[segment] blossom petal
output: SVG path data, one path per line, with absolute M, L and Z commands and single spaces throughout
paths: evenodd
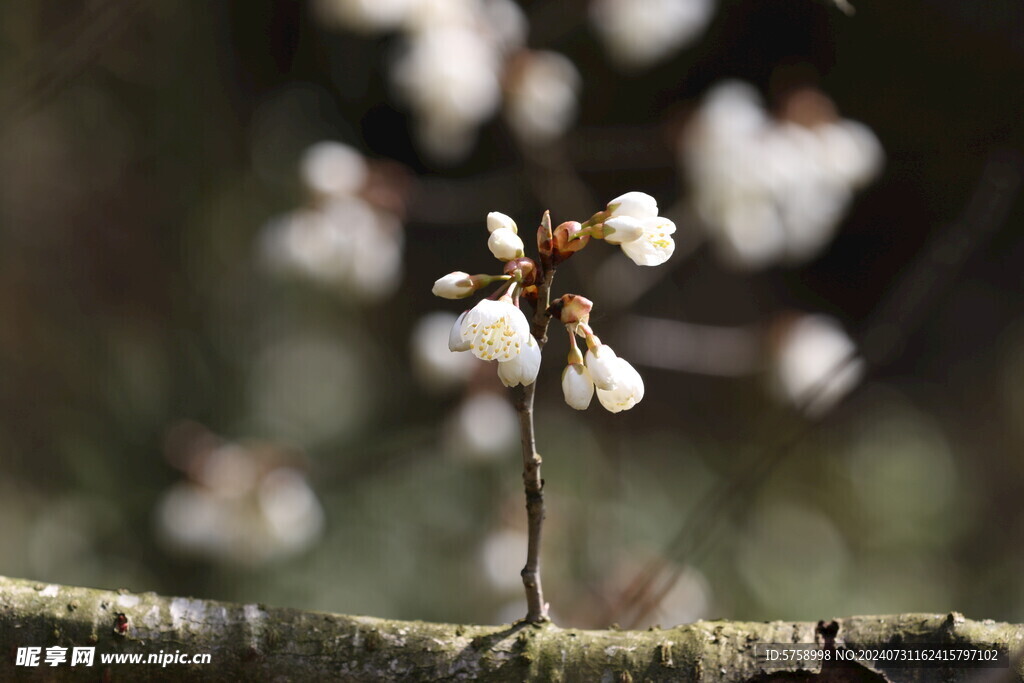
M 506 387 L 512 387 L 520 384 L 526 386 L 534 382 L 538 374 L 542 358 L 540 347 L 530 334 L 526 345 L 520 354 L 507 361 L 499 361 L 498 366 L 498 376 Z
M 617 359 L 616 354 L 612 348 L 603 344 L 587 352 L 585 360 L 586 366 L 594 382 L 598 388 L 609 390 L 616 385 L 614 363 Z
M 617 245 L 636 240 L 643 236 L 644 232 L 643 225 L 640 220 L 629 216 L 616 216 L 609 219 L 604 223 L 605 241 L 611 244 Z
M 677 230 L 674 224 L 669 218 L 657 217 L 644 219 L 641 222 L 644 228 L 644 233 L 639 239 L 621 244 L 622 251 L 639 266 L 655 266 L 666 262 L 674 254 L 675 244 L 671 236 Z
M 468 311 L 463 311 L 458 317 L 454 323 L 449 334 L 448 346 L 450 351 L 455 352 L 460 352 L 470 350 L 470 341 L 463 336 L 462 329 L 462 325 L 467 315 Z
M 631 408 L 641 401 L 644 395 L 644 386 L 642 378 L 632 365 L 623 359 L 617 357 L 614 363 L 615 387 L 609 390 L 598 388 L 596 393 L 602 406 L 610 412 L 617 413 Z
M 644 218 L 652 218 L 658 216 L 658 207 L 655 198 L 643 192 L 633 191 L 624 194 L 610 201 L 608 205 L 612 216 L 628 216 L 639 219 Z
M 563 372 L 561 382 L 565 401 L 571 407 L 577 410 L 586 410 L 593 399 L 595 388 L 589 372 L 583 365 L 575 363 L 567 366 Z

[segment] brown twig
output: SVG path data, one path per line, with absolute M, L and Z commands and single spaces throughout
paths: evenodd
M 527 561 L 521 573 L 527 600 L 528 610 L 525 620 L 531 623 L 548 622 L 548 605 L 544 600 L 540 572 L 540 554 L 543 522 L 545 515 L 543 492 L 544 481 L 541 475 L 542 458 L 536 451 L 534 423 L 534 402 L 536 382 L 524 386 L 516 407 L 520 420 L 523 460 L 523 474 L 528 522 L 528 544 Z M 532 323 L 532 333 L 542 350 L 547 340 L 546 335 L 549 319 L 547 310 L 550 302 L 550 291 L 554 273 L 554 266 L 548 256 L 542 253 L 538 281 L 538 296 Z M 545 211 L 541 228 L 551 240 L 550 214 Z

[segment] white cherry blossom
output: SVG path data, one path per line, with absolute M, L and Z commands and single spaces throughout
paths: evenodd
M 645 266 L 656 266 L 664 263 L 674 254 L 675 244 L 671 236 L 676 230 L 675 224 L 667 218 L 656 216 L 652 218 L 644 218 L 639 221 L 643 233 L 636 239 L 620 244 L 625 255 L 638 265 Z
M 469 350 L 478 358 L 485 360 L 507 361 L 520 354 L 528 344 L 531 337 L 529 323 L 520 309 L 511 303 L 509 297 L 504 297 L 500 300 L 482 300 L 463 316 L 460 331 L 463 343 L 469 341 Z
M 675 244 L 672 236 L 676 228 L 674 223 L 667 218 L 658 215 L 657 201 L 651 196 L 643 192 L 633 191 L 624 194 L 610 201 L 606 209 L 608 217 L 603 224 L 611 229 L 605 240 L 612 244 L 620 245 L 625 255 L 638 265 L 645 266 L 655 266 L 666 262 L 674 254 Z

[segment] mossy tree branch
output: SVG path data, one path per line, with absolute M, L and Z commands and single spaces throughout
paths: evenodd
M 202 600 L 53 585 L 0 577 L 0 680 L 237 680 L 424 681 L 476 680 L 487 681 L 836 681 L 960 681 L 977 680 L 978 669 L 901 669 L 894 678 L 863 668 L 843 669 L 841 679 L 832 671 L 785 669 L 762 670 L 753 654 L 755 643 L 821 642 L 822 630 L 810 622 L 701 622 L 676 628 L 635 631 L 562 629 L 551 624 L 486 627 L 399 621 Z M 878 643 L 905 642 L 980 644 L 1003 643 L 1016 651 L 1024 641 L 1024 626 L 966 620 L 959 615 L 909 614 L 889 617 L 853 617 L 836 621 L 836 642 Z M 93 668 L 61 666 L 17 667 L 14 660 L 17 647 L 55 647 L 95 646 L 96 658 Z M 155 653 L 159 652 L 210 653 L 213 661 L 209 665 L 101 664 L 102 653 Z M 1022 680 L 1004 668 L 1005 680 Z

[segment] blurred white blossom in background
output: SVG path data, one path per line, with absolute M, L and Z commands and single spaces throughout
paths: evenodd
M 446 426 L 445 440 L 446 444 L 445 451 L 458 457 L 473 460 L 484 460 L 496 458 L 513 452 L 519 441 L 519 418 L 514 408 L 504 395 L 483 391 L 470 393 L 449 417 Z
M 814 258 L 831 240 L 855 193 L 879 174 L 884 156 L 879 141 L 867 126 L 838 117 L 831 102 L 818 92 L 807 88 L 793 92 L 783 104 L 781 117 L 774 118 L 766 111 L 755 88 L 740 82 L 724 82 L 710 91 L 680 140 L 680 158 L 692 190 L 692 203 L 721 259 L 738 268 L 756 269 L 780 263 L 797 264 Z
M 348 196 L 356 194 L 365 183 L 368 175 L 368 167 L 365 159 L 357 150 L 345 144 L 333 141 L 322 141 L 312 145 L 305 150 L 300 161 L 300 176 L 304 184 L 311 192 L 329 197 L 336 196 Z
M 590 5 L 590 20 L 615 62 L 621 67 L 629 69 L 639 69 L 648 67 L 670 56 L 676 51 L 695 41 L 704 31 L 714 14 L 715 0 L 593 0 Z
M 395 291 L 401 280 L 404 233 L 400 219 L 386 207 L 376 206 L 364 196 L 369 175 L 368 164 L 359 152 L 342 143 L 320 142 L 307 149 L 300 163 L 300 176 L 311 198 L 308 205 L 273 219 L 265 226 L 261 242 L 262 260 L 273 272 L 311 281 L 344 295 L 369 303 L 381 300 Z
M 250 446 L 233 443 L 223 443 L 211 448 L 200 448 L 179 464 L 190 478 L 174 484 L 164 495 L 157 506 L 157 523 L 159 536 L 170 549 L 182 554 L 223 563 L 256 565 L 294 555 L 310 547 L 320 535 L 324 520 L 323 510 L 304 473 L 279 452 L 265 445 Z
M 511 128 L 526 144 L 540 145 L 561 137 L 576 118 L 582 79 L 574 64 L 563 55 L 549 51 L 522 51 L 510 65 L 505 83 L 505 115 Z
M 825 413 L 858 385 L 865 371 L 863 360 L 856 355 L 856 346 L 837 321 L 825 315 L 804 315 L 779 323 L 771 352 L 771 380 L 777 396 L 803 410 L 809 415 L 816 416 Z
M 411 36 L 393 67 L 392 77 L 399 92 L 415 112 L 417 140 L 428 154 L 441 161 L 454 161 L 465 156 L 475 141 L 478 126 L 496 112 L 501 100 L 500 75 L 499 70 L 502 56 L 494 44 L 485 40 L 480 34 L 468 27 L 439 25 Z
M 396 28 L 406 20 L 410 9 L 417 0 L 315 0 L 313 6 L 320 20 L 346 29 L 371 34 Z
M 673 586 L 664 596 L 650 616 L 653 623 L 669 626 L 692 623 L 710 616 L 713 603 L 713 594 L 711 584 L 702 572 L 692 565 L 686 565 L 680 569 L 679 575 Z
M 522 10 L 514 0 L 387 0 L 380 5 L 366 0 L 317 0 L 318 14 L 324 21 L 339 28 L 366 33 L 397 31 L 401 37 L 390 67 L 390 78 L 397 96 L 413 111 L 416 142 L 429 158 L 440 163 L 455 163 L 466 157 L 475 143 L 479 127 L 501 109 L 504 92 L 506 117 L 515 134 L 526 144 L 540 144 L 562 135 L 576 116 L 581 79 L 575 67 L 566 57 L 545 51 L 534 52 L 524 49 L 530 27 Z
M 522 590 L 522 578 L 518 569 L 527 555 L 528 535 L 523 531 L 507 528 L 492 532 L 484 538 L 480 550 L 480 558 L 484 575 L 493 588 L 503 591 L 518 592 Z
M 689 624 L 702 619 L 714 618 L 712 609 L 716 607 L 714 599 L 712 586 L 707 577 L 695 565 L 681 565 L 666 560 L 666 573 L 678 574 L 671 588 L 661 598 L 657 606 L 639 624 L 634 624 L 635 629 L 651 626 L 670 628 L 682 624 Z M 623 586 L 628 586 L 646 566 L 639 558 L 650 560 L 643 549 L 635 549 L 635 557 L 618 560 L 605 580 L 607 594 L 613 594 Z
M 456 314 L 447 312 L 432 312 L 420 318 L 412 331 L 411 344 L 412 367 L 416 377 L 423 388 L 432 392 L 442 393 L 463 386 L 478 366 L 473 355 L 449 351 L 447 344 L 451 331 L 458 317 Z

